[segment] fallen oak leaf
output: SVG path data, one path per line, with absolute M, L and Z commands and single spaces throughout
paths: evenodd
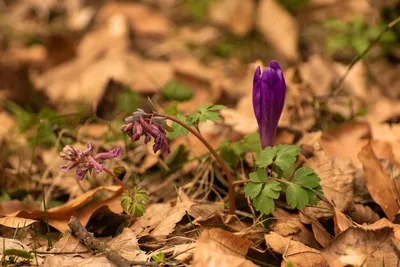
M 282 236 L 274 232 L 271 232 L 265 235 L 265 239 L 268 247 L 270 247 L 275 251 L 283 255 L 286 263 L 292 262 L 297 266 L 308 267 L 319 266 L 324 267 L 328 267 L 328 264 L 322 256 L 319 250 L 314 249 L 303 244 L 301 242 L 295 241 L 290 238 Z
M 388 174 L 384 172 L 380 164 L 378 159 L 375 154 L 372 147 L 371 142 L 363 147 L 359 154 L 359 158 L 363 166 L 365 177 L 366 185 L 371 195 L 374 200 L 383 210 L 388 218 L 392 221 L 395 217 L 399 209 L 392 181 Z

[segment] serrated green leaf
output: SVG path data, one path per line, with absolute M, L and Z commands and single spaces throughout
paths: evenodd
M 265 190 L 265 194 L 274 199 L 278 199 L 280 195 L 280 191 L 282 190 L 280 183 L 276 181 L 268 181 L 265 185 L 265 186 L 263 190 L 264 192 Z
M 167 133 L 169 139 L 175 139 L 180 135 L 187 136 L 188 132 L 188 130 L 179 124 L 174 122 L 173 122 L 171 126 L 172 129 L 173 130 Z M 182 121 L 187 122 L 187 118 L 183 115 L 179 114 L 178 113 L 177 118 Z
M 262 169 L 259 169 L 255 172 L 253 172 L 249 174 L 249 177 L 252 182 L 257 183 L 263 183 L 267 180 L 268 176 L 266 172 Z
M 290 167 L 296 161 L 296 157 L 297 157 L 301 150 L 297 146 L 293 145 L 278 145 L 277 148 L 276 157 L 274 163 L 282 170 L 284 170 Z
M 300 185 L 292 184 L 287 187 L 286 192 L 286 198 L 287 202 L 290 206 L 294 208 L 303 209 L 309 202 L 309 198 L 307 193 Z
M 17 249 L 5 249 L 4 254 L 4 256 L 15 256 L 26 259 L 32 259 L 34 258 L 32 254 L 26 251 Z
M 305 188 L 304 189 L 306 192 L 308 196 L 309 202 L 308 200 L 308 204 L 314 206 L 318 204 L 319 200 L 319 198 L 317 198 L 316 193 L 312 190 Z
M 149 200 L 148 196 L 147 191 L 141 188 L 136 187 L 133 189 L 133 193 L 126 191 L 121 194 L 120 199 L 121 205 L 124 211 L 126 211 L 128 214 L 133 215 L 137 217 L 143 216 L 145 211 L 145 207 Z
M 249 199 L 254 199 L 259 194 L 262 189 L 263 184 L 261 183 L 257 183 L 249 182 L 249 184 L 248 182 L 244 188 L 245 196 L 251 198 Z
M 274 146 L 272 147 L 268 147 L 262 150 L 259 155 L 258 160 L 255 162 L 258 167 L 263 168 L 264 168 L 270 165 L 274 162 L 274 159 L 277 154 L 278 149 L 276 149 L 278 148 Z
M 275 203 L 273 199 L 268 196 L 264 190 L 262 190 L 259 195 L 255 198 L 253 200 L 253 204 L 256 210 L 261 212 L 264 214 L 270 214 L 275 208 Z
M 300 167 L 302 168 L 297 169 L 294 175 L 293 183 L 294 182 L 302 186 L 308 188 L 312 189 L 317 187 L 320 186 L 320 179 L 313 169 L 305 167 Z
M 184 84 L 180 82 L 173 80 L 171 80 L 163 87 L 162 92 L 164 97 L 170 100 L 183 101 L 189 100 L 193 97 L 193 93 L 192 89 L 188 87 Z
M 220 119 L 220 117 L 219 113 L 218 113 L 214 111 L 206 111 L 201 115 L 207 119 L 205 120 L 216 121 Z

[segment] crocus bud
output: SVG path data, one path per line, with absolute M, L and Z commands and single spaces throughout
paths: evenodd
M 254 73 L 253 89 L 253 108 L 258 124 L 261 143 L 263 148 L 273 145 L 276 134 L 278 123 L 283 109 L 286 90 L 286 84 L 283 75 L 283 73 L 277 61 L 273 60 L 272 59 L 262 73 L 259 66 Z

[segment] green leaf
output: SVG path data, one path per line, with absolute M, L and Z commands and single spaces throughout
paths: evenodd
M 253 199 L 258 196 L 258 195 L 262 189 L 263 184 L 261 183 L 257 183 L 249 182 L 249 184 L 248 182 L 244 188 L 245 196 L 250 198 Z
M 286 198 L 287 202 L 290 206 L 294 208 L 303 209 L 309 202 L 309 198 L 307 193 L 300 185 L 292 184 L 287 187 L 286 192 Z
M 274 159 L 277 154 L 278 148 L 274 146 L 272 147 L 268 147 L 262 150 L 259 155 L 258 160 L 255 162 L 258 167 L 263 168 L 264 168 L 270 165 L 274 162 Z
M 300 167 L 302 168 L 297 169 L 294 175 L 294 177 L 293 182 L 304 187 L 311 189 L 315 188 L 319 186 L 320 186 L 320 179 L 313 169 L 305 167 Z
M 300 148 L 294 145 L 278 145 L 277 148 L 276 157 L 274 163 L 282 170 L 284 170 L 291 167 L 290 166 L 296 161 L 296 158 L 300 152 Z
M 224 162 L 232 169 L 235 169 L 237 166 L 240 160 L 240 154 L 237 154 L 235 150 L 230 146 L 228 138 L 222 141 L 219 148 L 219 153 Z
M 131 113 L 137 110 L 138 105 L 139 101 L 139 98 L 136 92 L 129 89 L 126 89 L 118 95 L 117 104 L 119 110 L 127 113 Z
M 165 258 L 165 254 L 161 252 L 157 253 L 159 254 L 154 255 L 151 257 L 154 262 L 159 262 L 164 261 Z
M 184 127 L 177 123 L 173 122 L 171 126 L 172 130 L 172 131 L 167 133 L 168 137 L 171 139 L 175 139 L 180 135 L 187 136 L 188 132 L 188 130 L 184 128 Z M 187 119 L 184 115 L 178 114 L 177 117 L 180 120 L 186 122 L 187 120 Z
M 261 212 L 264 214 L 270 214 L 275 208 L 275 204 L 273 199 L 268 196 L 266 191 L 264 190 L 263 189 L 257 197 L 253 199 L 253 204 L 256 210 Z
M 221 110 L 227 108 L 223 105 L 210 105 L 207 109 L 211 111 L 216 111 Z
M 162 92 L 164 97 L 170 100 L 183 101 L 190 100 L 193 96 L 193 90 L 182 83 L 179 82 L 174 80 L 171 80 L 163 87 Z
M 249 177 L 252 182 L 257 183 L 263 183 L 267 180 L 268 176 L 266 172 L 262 169 L 259 169 L 255 172 L 253 172 L 249 174 Z
M 138 217 L 143 216 L 145 212 L 145 207 L 149 201 L 149 197 L 148 196 L 147 191 L 141 188 L 135 187 L 132 192 L 127 191 L 123 192 L 120 198 L 121 205 L 124 211 L 131 215 Z
M 17 256 L 21 258 L 28 259 L 32 259 L 34 258 L 33 255 L 26 251 L 17 249 L 6 249 L 4 252 L 4 256 Z
M 265 185 L 265 186 L 263 190 L 264 192 L 265 190 L 265 194 L 269 196 L 269 197 L 274 199 L 278 199 L 280 195 L 280 191 L 282 190 L 280 183 L 276 181 L 268 181 Z

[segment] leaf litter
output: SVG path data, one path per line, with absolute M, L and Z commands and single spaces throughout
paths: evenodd
M 351 65 L 363 41 L 345 35 L 350 28 L 362 37 L 363 27 L 380 29 L 389 24 L 396 38 L 400 38 L 396 22 L 395 7 L 388 1 L 377 7 L 365 0 L 351 2 L 310 0 L 295 4 L 285 0 L 245 1 L 228 0 L 186 1 L 174 0 L 112 1 L 104 4 L 81 1 L 43 3 L 35 0 L 0 3 L 0 124 L 0 258 L 3 265 L 12 264 L 55 266 L 125 266 L 126 261 L 140 265 L 158 266 L 397 266 L 399 245 L 399 125 L 400 108 L 396 86 L 398 49 L 378 42 Z M 271 59 L 278 59 L 286 80 L 286 98 L 273 147 L 261 150 L 256 116 L 253 111 L 252 76 L 257 66 L 266 66 Z M 158 112 L 179 117 L 200 134 L 205 142 L 192 135 L 181 135 L 171 142 L 171 154 L 153 153 L 157 138 L 131 143 L 119 130 L 123 120 L 138 109 L 153 116 L 146 121 L 157 123 Z M 64 163 L 57 155 L 66 144 L 81 147 L 90 141 L 94 142 L 101 156 L 115 146 L 122 148 L 122 157 L 93 168 L 83 181 L 78 181 L 74 172 L 60 173 L 60 166 Z M 142 206 L 138 206 L 136 196 L 124 195 L 131 208 L 144 213 L 142 217 L 130 216 L 121 206 L 122 187 L 141 188 Z M 71 234 L 71 216 L 76 217 L 84 231 L 92 232 L 93 242 L 109 248 L 112 255 L 86 243 L 79 234 Z M 211 155 L 205 143 L 218 153 L 233 177 L 235 213 L 231 214 L 227 173 Z M 317 193 L 319 201 L 315 206 L 311 192 Z M 168 123 L 178 134 L 186 131 Z M 95 173 L 102 168 L 111 169 L 110 173 Z M 340 31 L 343 39 L 331 39 Z M 282 177 L 288 180 L 287 185 L 280 183 Z M 210 104 L 227 106 L 223 110 Z M 367 37 L 370 44 L 376 36 Z M 337 31 L 332 33 L 327 23 Z M 118 179 L 124 186 L 115 185 Z M 334 19 L 345 22 L 344 26 Z

